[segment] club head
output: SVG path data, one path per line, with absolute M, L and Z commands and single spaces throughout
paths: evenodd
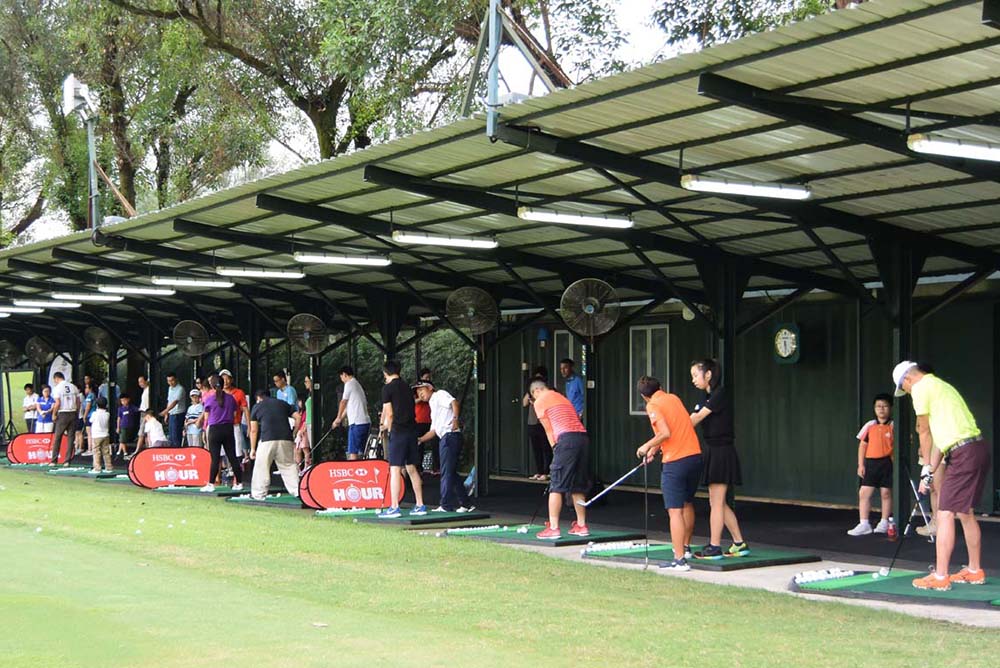
M 589 504 L 589 502 L 585 501 L 579 501 L 579 500 L 574 503 L 583 507 L 587 507 Z

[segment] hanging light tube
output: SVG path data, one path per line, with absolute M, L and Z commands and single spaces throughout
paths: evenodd
M 517 214 L 520 219 L 538 222 L 619 229 L 627 229 L 632 228 L 634 224 L 631 218 L 616 216 L 609 216 L 601 214 L 586 214 L 570 212 L 565 212 L 522 206 L 517 208 Z
M 293 270 L 284 270 L 260 268 L 222 267 L 217 267 L 216 272 L 218 275 L 231 277 L 255 278 L 296 279 L 301 279 L 305 277 L 304 272 Z
M 83 305 L 79 302 L 60 300 L 32 299 L 14 299 L 13 304 L 18 307 L 41 308 L 63 308 L 72 309 L 79 308 Z
M 52 299 L 63 301 L 88 302 L 119 302 L 125 298 L 119 295 L 79 292 L 51 292 L 50 295 Z
M 913 152 L 979 160 L 1000 162 L 1000 144 L 942 137 L 930 134 L 916 133 L 907 136 L 907 147 Z
M 43 312 L 43 309 L 30 307 L 22 307 L 6 305 L 0 305 L 0 313 L 11 314 L 39 314 Z
M 388 266 L 392 264 L 390 257 L 381 255 L 339 255 L 322 253 L 304 252 L 295 252 L 293 255 L 295 261 L 302 263 L 324 264 L 354 266 L 368 266 L 381 267 Z
M 770 182 L 740 181 L 687 174 L 681 177 L 680 184 L 682 188 L 693 191 L 740 195 L 755 197 L 764 197 L 795 200 L 804 200 L 811 197 L 812 192 L 809 187 L 782 183 Z
M 419 245 L 427 245 L 482 249 L 495 249 L 499 243 L 493 237 L 472 237 L 440 235 L 420 232 L 412 232 L 401 230 L 397 230 L 392 233 L 392 239 L 400 243 Z
M 232 288 L 235 284 L 231 281 L 218 279 L 187 277 L 159 276 L 152 276 L 151 281 L 153 285 L 202 288 Z
M 103 293 L 122 295 L 170 296 L 175 295 L 177 291 L 167 288 L 150 287 L 133 285 L 99 285 L 98 290 Z

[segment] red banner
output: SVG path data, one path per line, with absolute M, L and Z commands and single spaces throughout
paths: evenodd
M 211 456 L 206 450 L 199 448 L 148 448 L 141 451 L 130 460 L 128 468 L 129 477 L 135 485 L 151 489 L 169 486 L 184 486 L 201 487 L 209 482 Z
M 19 434 L 7 444 L 7 457 L 10 462 L 16 464 L 46 464 L 51 461 L 52 439 L 53 435 L 49 433 L 35 433 L 31 434 Z M 67 438 L 63 436 L 62 444 L 58 460 L 60 464 L 68 461 L 70 451 Z
M 352 509 L 356 508 L 377 509 L 386 507 L 390 504 L 389 483 L 389 463 L 381 460 L 355 460 L 350 461 L 326 462 L 312 466 L 300 480 L 300 498 L 309 506 L 321 509 Z

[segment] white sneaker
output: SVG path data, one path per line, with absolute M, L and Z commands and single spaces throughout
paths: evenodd
M 889 529 L 889 523 L 885 520 L 880 520 L 874 529 L 873 533 L 878 534 L 887 534 Z
M 926 537 L 936 536 L 936 524 L 932 521 L 929 526 L 921 526 L 916 528 L 916 534 Z
M 869 522 L 865 521 L 860 521 L 857 526 L 847 532 L 848 535 L 853 536 L 860 536 L 869 535 L 873 533 L 872 527 Z
M 465 507 L 466 506 L 462 506 L 455 510 L 457 511 L 454 512 L 461 513 L 467 513 L 471 512 L 475 510 L 475 506 Z
M 214 484 L 209 483 L 199 489 L 200 492 L 209 493 L 214 492 L 215 488 Z
M 240 483 L 235 483 L 237 484 L 232 485 L 231 490 L 235 492 L 242 491 L 244 486 Z
M 440 506 L 438 506 L 430 511 L 430 512 L 435 513 L 441 513 L 448 512 L 444 507 Z

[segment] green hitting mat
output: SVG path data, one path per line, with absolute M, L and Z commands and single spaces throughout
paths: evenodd
M 233 491 L 231 486 L 218 485 L 213 492 L 209 493 L 200 491 L 200 487 L 190 486 L 159 487 L 153 491 L 166 494 L 202 496 L 211 498 L 216 497 L 234 497 L 249 494 L 249 487 L 245 486 L 241 491 Z M 269 495 L 279 495 L 285 492 L 284 487 L 273 487 L 268 492 Z
M 10 470 L 35 471 L 47 471 L 56 468 L 61 468 L 61 465 L 53 465 L 49 463 L 37 464 L 19 464 L 9 463 L 8 466 Z M 65 467 L 69 469 L 74 467 Z
M 888 575 L 874 578 L 871 572 L 858 573 L 852 576 L 804 583 L 791 583 L 790 590 L 798 592 L 854 598 L 925 604 L 931 603 L 964 607 L 983 607 L 1000 609 L 1000 578 L 988 576 L 986 583 L 981 585 L 953 584 L 949 591 L 937 591 L 918 589 L 911 584 L 914 579 L 925 576 L 927 572 L 903 570 L 894 570 Z
M 95 476 L 95 482 L 104 483 L 133 484 L 127 473 L 120 473 L 106 477 L 102 476 Z
M 227 502 L 237 503 L 242 505 L 255 506 L 264 506 L 300 509 L 304 507 L 300 499 L 296 496 L 286 494 L 268 495 L 266 499 L 261 500 L 253 499 L 248 493 L 244 492 L 241 496 L 231 496 L 226 499 Z
M 320 518 L 338 520 L 348 520 L 357 521 L 363 517 L 373 517 L 382 510 L 372 509 L 356 509 L 352 510 L 332 509 L 320 510 L 315 512 L 315 516 Z
M 611 531 L 590 529 L 590 535 L 585 537 L 574 536 L 568 533 L 568 524 L 563 530 L 561 537 L 555 540 L 543 540 L 536 538 L 536 534 L 544 529 L 544 525 L 489 525 L 491 526 L 448 529 L 445 533 L 447 536 L 478 539 L 504 543 L 531 545 L 550 546 L 554 547 L 584 545 L 601 542 L 634 540 L 643 538 L 643 534 L 639 532 L 619 531 Z
M 462 513 L 454 512 L 428 512 L 424 515 L 408 515 L 409 511 L 404 509 L 400 518 L 380 519 L 374 514 L 360 515 L 356 516 L 357 522 L 401 526 L 421 526 L 425 525 L 483 520 L 491 517 L 487 512 L 475 511 Z
M 706 560 L 695 558 L 687 560 L 692 569 L 720 572 L 822 561 L 818 555 L 789 550 L 781 550 L 751 547 L 750 554 L 740 557 L 725 557 L 715 560 Z M 587 548 L 582 554 L 582 558 L 627 563 L 642 563 L 647 555 L 644 543 L 627 543 L 620 545 L 606 544 Z M 668 564 L 675 558 L 671 544 L 650 544 L 648 550 L 649 562 L 658 566 Z M 692 545 L 692 552 L 696 552 L 704 546 Z

